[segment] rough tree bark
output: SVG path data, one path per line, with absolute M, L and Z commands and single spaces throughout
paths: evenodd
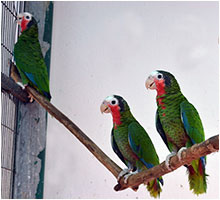
M 153 179 L 169 173 L 183 165 L 190 163 L 193 160 L 198 159 L 198 158 L 219 150 L 219 135 L 216 135 L 205 141 L 199 144 L 196 144 L 186 150 L 182 151 L 182 158 L 180 162 L 177 156 L 173 156 L 170 160 L 170 166 L 172 170 L 170 171 L 167 169 L 164 162 L 148 170 L 143 171 L 137 174 L 130 176 L 126 184 L 124 182 L 124 178 L 121 178 L 118 183 L 114 188 L 117 191 L 123 190 L 130 187 L 137 187 L 141 184 L 152 180 Z M 45 98 L 41 95 L 34 89 L 28 86 L 27 86 L 25 91 L 18 90 L 20 93 L 25 92 L 24 96 L 27 96 L 26 92 L 27 92 L 30 93 L 39 104 L 43 107 L 54 117 L 66 127 L 80 142 L 84 144 L 87 148 L 107 169 L 117 178 L 122 169 L 105 154 L 89 137 L 66 116 L 61 112 L 54 106 Z M 16 90 L 14 92 L 12 85 L 10 88 L 10 93 L 14 95 L 17 90 L 17 86 L 13 80 L 13 83 Z M 10 78 L 4 76 L 4 81 L 9 81 Z M 8 91 L 5 87 L 1 89 Z M 7 84 L 3 84 L 3 87 L 7 85 Z
M 6 92 L 10 94 L 11 94 L 17 98 L 21 101 L 25 103 L 27 103 L 29 101 L 28 97 L 28 93 L 27 92 L 22 90 L 20 86 L 16 84 L 15 83 L 12 79 L 8 78 L 4 73 L 1 73 L 1 87 L 2 91 Z

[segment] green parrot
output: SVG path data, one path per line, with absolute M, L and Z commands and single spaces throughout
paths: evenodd
M 159 159 L 155 149 L 151 140 L 147 133 L 144 129 L 133 116 L 127 103 L 122 97 L 116 95 L 112 95 L 107 97 L 102 103 L 100 108 L 102 113 L 111 113 L 113 118 L 113 126 L 111 134 L 111 142 L 113 150 L 128 168 L 129 169 L 125 169 L 119 174 L 118 179 L 119 180 L 121 176 L 125 176 L 125 182 L 127 182 L 128 177 L 132 174 L 134 174 L 146 169 L 148 169 L 159 164 Z M 162 177 L 150 181 L 147 185 L 147 188 L 151 196 L 155 198 L 160 196 L 161 189 L 160 182 L 163 186 L 163 181 Z M 136 187 L 132 189 L 137 189 Z
M 42 53 L 40 44 L 38 38 L 38 28 L 37 23 L 33 16 L 29 13 L 25 12 L 18 15 L 17 20 L 18 24 L 21 28 L 21 34 L 19 37 L 17 42 L 14 47 L 14 57 L 16 64 L 18 70 L 21 77 L 22 82 L 16 82 L 24 89 L 28 84 L 36 89 L 49 100 L 51 99 L 49 88 L 49 80 L 47 68 Z
M 190 103 L 182 93 L 178 84 L 175 78 L 171 73 L 164 71 L 156 70 L 158 71 L 153 71 L 147 79 L 145 84 L 147 89 L 155 89 L 157 92 L 156 103 L 157 101 L 156 122 L 156 128 L 170 152 L 173 152 L 167 156 L 166 163 L 169 170 L 169 158 L 177 153 L 179 159 L 181 159 L 181 154 L 183 150 L 187 148 L 192 146 L 193 144 L 203 142 L 205 138 L 203 127 L 200 117 L 197 111 L 194 106 Z M 205 173 L 206 157 L 201 157 L 200 159 L 194 160 L 191 164 L 187 166 L 188 177 L 190 188 L 194 193 L 198 195 L 206 192 L 207 187 L 206 178 L 207 174 Z

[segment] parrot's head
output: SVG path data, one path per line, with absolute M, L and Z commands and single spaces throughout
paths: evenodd
M 104 113 L 111 113 L 113 118 L 113 123 L 114 121 L 115 125 L 120 125 L 122 123 L 123 119 L 123 114 L 127 112 L 125 111 L 130 111 L 130 109 L 127 103 L 121 96 L 116 95 L 112 95 L 107 97 L 106 97 L 104 101 L 102 103 L 100 107 L 101 112 Z
M 156 90 L 159 97 L 160 96 L 164 94 L 171 93 L 175 93 L 181 90 L 175 78 L 171 73 L 165 71 L 159 70 L 155 70 L 157 71 L 153 71 L 147 79 L 145 83 L 146 88 L 149 89 Z
M 33 16 L 31 16 L 33 15 L 27 12 L 25 12 L 23 13 L 18 14 L 17 18 L 17 22 L 20 27 L 21 25 L 21 32 L 25 31 L 26 30 L 32 26 L 32 25 L 37 24 L 37 23 Z

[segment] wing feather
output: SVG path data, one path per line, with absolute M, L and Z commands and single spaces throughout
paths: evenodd
M 127 165 L 126 161 L 125 161 L 124 157 L 120 151 L 116 143 L 114 136 L 114 129 L 112 129 L 111 136 L 111 143 L 113 150 L 124 164 Z
M 158 111 L 157 109 L 156 116 L 156 128 L 162 139 L 166 145 L 169 150 L 169 147 L 166 135 L 165 134 L 165 133 L 160 120 Z
M 199 143 L 205 140 L 205 138 L 203 126 L 199 115 L 197 111 L 193 105 L 186 100 L 187 101 L 184 101 L 180 104 L 182 123 L 183 121 L 184 127 L 193 144 L 198 143 Z
M 132 122 L 128 127 L 129 143 L 133 151 L 144 164 L 147 168 L 150 168 L 154 166 L 155 165 L 159 164 L 159 160 L 152 142 L 150 138 L 142 126 L 137 122 Z

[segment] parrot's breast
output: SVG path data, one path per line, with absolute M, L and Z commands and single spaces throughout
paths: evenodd
M 127 161 L 135 166 L 135 164 L 138 159 L 138 157 L 134 153 L 131 148 L 129 144 L 128 137 L 128 127 L 126 126 L 127 127 L 118 126 L 118 128 L 116 129 L 114 129 L 114 137 L 117 145 L 119 149 L 126 161 Z
M 182 95 L 176 95 L 170 96 L 172 95 L 168 96 L 163 96 L 161 99 L 157 98 L 157 100 L 159 116 L 162 126 L 167 138 L 168 142 L 172 144 L 172 151 L 177 151 L 182 147 L 186 145 L 186 143 L 189 139 L 188 135 L 187 135 L 182 122 L 180 108 L 180 104 L 185 97 Z

